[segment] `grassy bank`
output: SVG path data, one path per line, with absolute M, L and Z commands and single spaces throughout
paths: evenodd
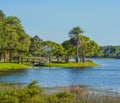
M 44 90 L 37 85 L 35 81 L 31 82 L 33 83 L 28 84 L 28 86 L 22 87 L 13 86 L 6 84 L 0 84 L 0 103 L 120 103 L 120 99 L 119 95 L 112 94 L 112 95 L 108 93 L 108 92 L 104 94 L 100 94 L 92 92 L 89 93 L 87 88 L 85 87 L 76 86 L 68 87 L 64 87 L 62 92 L 58 92 L 49 94 L 45 94 Z
M 30 65 L 23 64 L 11 63 L 0 63 L 0 70 L 1 70 L 5 69 L 3 70 L 7 69 L 11 69 L 24 68 L 30 68 Z
M 92 62 L 86 62 L 82 63 L 82 62 L 77 63 L 73 62 L 66 63 L 64 62 L 59 62 L 61 63 L 57 63 L 45 64 L 45 66 L 50 67 L 87 67 L 98 66 L 96 63 Z
M 82 63 L 82 62 L 77 63 L 73 62 L 65 63 L 67 62 L 55 62 L 50 64 L 46 64 L 43 66 L 48 67 L 74 67 L 72 68 L 77 67 L 87 67 L 98 66 L 96 63 L 92 62 L 86 62 Z M 6 70 L 13 69 L 26 68 L 30 68 L 31 66 L 26 64 L 22 64 L 12 63 L 0 63 L 0 70 Z

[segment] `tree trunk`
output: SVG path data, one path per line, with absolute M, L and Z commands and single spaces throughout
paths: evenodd
M 4 62 L 6 62 L 6 54 L 5 51 L 3 57 L 4 55 Z
M 2 53 L 0 53 L 0 62 L 2 59 Z
M 58 63 L 60 60 L 60 58 L 58 56 L 57 59 Z
M 52 61 L 52 57 L 49 57 L 49 65 Z
M 82 61 L 84 64 L 85 60 L 85 57 L 83 55 L 82 57 Z
M 9 62 L 13 62 L 12 61 L 13 56 L 11 50 L 9 53 Z
M 21 61 L 22 56 L 21 58 L 21 53 L 22 52 L 18 51 L 18 56 L 17 61 L 19 65 Z
M 85 60 L 84 50 L 83 48 L 82 55 L 82 61 L 84 64 Z
M 82 62 L 82 56 L 78 57 L 80 58 L 80 62 Z
M 65 57 L 65 62 L 69 63 L 67 62 L 69 62 L 69 57 Z
M 78 59 L 78 42 L 77 40 L 76 47 L 76 62 L 77 64 L 79 60 Z

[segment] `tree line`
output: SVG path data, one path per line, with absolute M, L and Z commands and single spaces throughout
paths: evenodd
M 120 59 L 120 46 L 102 46 L 100 47 L 103 53 L 102 57 L 105 58 L 116 58 Z
M 61 44 L 51 41 L 45 41 L 41 39 L 38 35 L 36 35 L 32 37 L 26 33 L 19 19 L 15 16 L 7 16 L 2 12 L 4 11 L 0 11 L 0 61 L 7 61 L 11 62 L 14 58 L 25 57 L 23 56 L 40 57 L 44 57 L 49 58 L 49 62 L 51 63 L 53 58 L 55 58 L 58 60 L 56 61 L 64 60 L 68 63 L 71 58 L 75 58 L 76 62 L 79 62 L 79 59 L 82 63 L 83 62 L 85 61 L 85 57 L 97 56 L 101 56 L 102 54 L 101 48 L 100 47 L 96 42 L 92 40 L 88 37 L 82 34 L 85 32 L 79 27 L 76 27 L 72 28 L 68 34 L 69 40 L 66 40 Z
M 5 16 L 5 15 L 1 10 L 0 13 L 0 59 L 1 61 L 3 57 L 4 59 L 4 61 L 8 59 L 10 60 L 8 61 L 12 61 L 13 54 L 14 55 L 21 55 L 23 53 L 27 52 L 29 50 L 30 42 L 31 42 L 29 36 L 25 31 L 22 25 L 21 24 L 20 20 L 15 16 Z

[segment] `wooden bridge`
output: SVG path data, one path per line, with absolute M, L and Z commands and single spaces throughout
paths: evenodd
M 49 58 L 43 57 L 21 57 L 23 58 L 18 57 L 18 58 L 13 59 L 17 61 L 16 62 L 23 64 L 21 63 L 27 63 L 25 64 L 31 63 L 35 66 L 44 65 L 45 63 L 49 63 Z

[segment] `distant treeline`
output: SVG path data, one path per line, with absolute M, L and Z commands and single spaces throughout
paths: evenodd
M 120 46 L 103 46 L 99 47 L 101 48 L 103 55 L 100 57 L 105 58 L 119 58 L 120 60 Z M 97 56 L 96 55 L 96 57 L 97 57 Z

